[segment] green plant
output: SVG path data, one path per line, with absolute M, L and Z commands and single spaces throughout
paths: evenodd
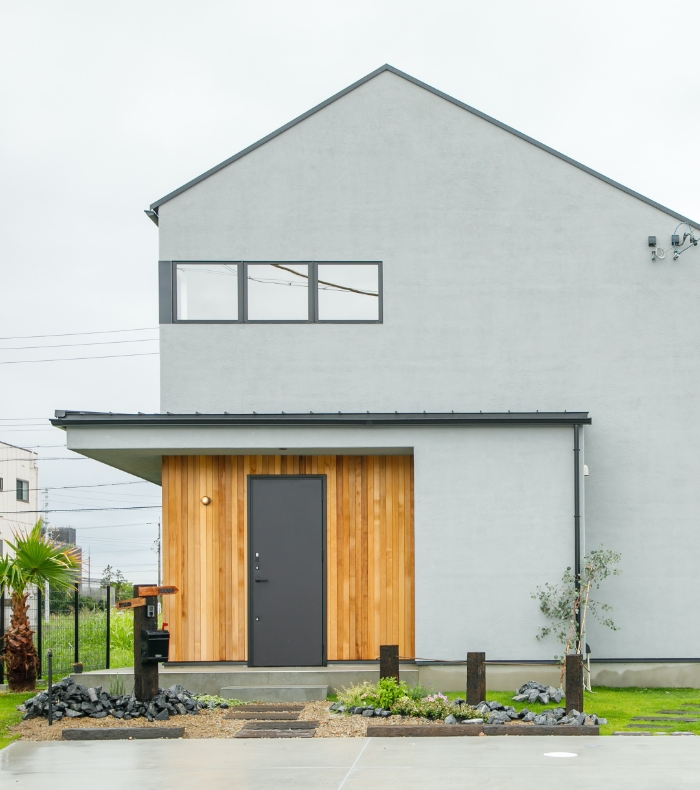
M 622 560 L 619 553 L 601 547 L 583 558 L 581 572 L 577 575 L 569 566 L 565 571 L 559 584 L 538 586 L 531 597 L 539 602 L 540 611 L 551 621 L 550 625 L 542 627 L 536 636 L 539 641 L 552 634 L 563 647 L 563 655 L 556 656 L 562 667 L 562 680 L 564 669 L 564 658 L 569 652 L 582 653 L 588 611 L 602 625 L 616 631 L 617 627 L 607 613 L 613 610 L 611 606 L 591 598 L 591 591 L 599 589 L 602 581 L 612 575 L 618 575 L 622 572 L 615 566 Z
M 46 584 L 57 589 L 67 589 L 75 583 L 80 565 L 75 550 L 58 544 L 41 534 L 42 522 L 40 519 L 28 534 L 15 533 L 14 542 L 6 541 L 14 555 L 0 559 L 0 588 L 11 590 L 12 616 L 9 629 L 5 635 L 3 657 L 10 691 L 30 691 L 35 689 L 38 660 L 28 616 L 28 602 L 29 588 L 34 585 L 42 587 Z
M 215 695 L 200 694 L 193 697 L 200 702 L 207 704 L 212 703 L 216 706 L 220 705 L 221 703 L 225 703 L 232 707 L 234 707 L 245 704 L 242 701 L 234 698 L 230 699 Z
M 408 696 L 401 697 L 391 708 L 392 714 L 433 719 L 443 719 L 450 714 L 459 719 L 479 718 L 481 714 L 467 705 L 456 706 L 443 694 L 439 692 L 416 700 Z
M 392 705 L 409 691 L 407 684 L 403 681 L 399 682 L 392 676 L 387 678 L 381 678 L 377 684 L 377 696 L 380 707 L 387 709 L 391 709 Z
M 115 696 L 123 696 L 125 692 L 124 681 L 122 677 L 118 675 L 114 676 L 110 676 L 110 680 L 109 691 L 110 695 Z

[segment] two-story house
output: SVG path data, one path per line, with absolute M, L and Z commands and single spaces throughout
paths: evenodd
M 614 607 L 615 633 L 591 623 L 587 634 L 601 681 L 700 684 L 700 637 L 687 620 L 700 603 L 695 577 L 700 543 L 700 461 L 694 436 L 700 432 L 700 251 L 693 247 L 699 225 L 392 67 L 385 66 L 153 204 L 147 213 L 158 227 L 160 245 L 161 413 L 132 415 L 58 411 L 54 424 L 67 430 L 70 449 L 163 486 L 163 579 L 181 590 L 163 601 L 178 661 L 240 661 L 255 666 L 312 666 L 377 658 L 379 644 L 397 644 L 406 659 L 463 660 L 468 649 L 505 663 L 549 661 L 561 648 L 534 638 L 544 619 L 530 593 L 601 544 L 622 553 L 622 576 L 609 579 L 600 594 Z

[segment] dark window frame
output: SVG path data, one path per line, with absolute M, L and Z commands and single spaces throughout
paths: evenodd
M 18 502 L 22 502 L 29 503 L 29 481 L 16 478 L 16 499 Z M 26 499 L 23 497 L 26 490 Z
M 257 260 L 253 261 L 231 260 L 172 260 L 171 277 L 172 323 L 181 324 L 383 324 L 383 261 L 323 260 L 314 261 L 304 260 Z M 305 265 L 309 266 L 309 295 L 308 318 L 296 320 L 256 320 L 248 318 L 248 265 L 260 265 L 262 264 Z M 177 268 L 179 264 L 196 265 L 228 264 L 237 266 L 238 284 L 238 319 L 179 319 L 177 309 Z M 359 265 L 376 266 L 378 271 L 378 319 L 349 319 L 331 320 L 318 318 L 318 265 Z

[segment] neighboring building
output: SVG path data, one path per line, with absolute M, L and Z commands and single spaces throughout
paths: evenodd
M 0 442 L 0 506 L 0 542 L 0 554 L 4 556 L 7 552 L 7 540 L 11 541 L 15 533 L 28 531 L 38 521 L 38 479 L 37 454 L 33 451 Z
M 587 550 L 601 545 L 621 552 L 623 575 L 606 581 L 602 596 L 614 606 L 615 633 L 589 622 L 587 637 L 604 681 L 700 685 L 700 634 L 687 623 L 700 602 L 695 570 L 700 549 L 700 461 L 695 434 L 700 438 L 700 251 L 691 247 L 699 225 L 391 67 L 384 67 L 154 204 L 149 212 L 160 233 L 161 414 L 56 413 L 54 424 L 68 430 L 68 448 L 163 486 L 163 580 L 181 591 L 163 600 L 175 660 L 240 661 L 266 666 L 376 659 L 380 644 L 398 644 L 405 658 L 459 660 L 470 650 L 485 650 L 489 659 L 512 663 L 549 661 L 560 646 L 534 639 L 543 619 L 530 595 L 537 585 L 553 582 Z M 672 235 L 682 256 L 673 261 Z

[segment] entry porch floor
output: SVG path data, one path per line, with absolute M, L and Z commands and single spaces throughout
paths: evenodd
M 380 678 L 378 662 L 335 663 L 325 667 L 250 667 L 244 664 L 220 662 L 188 664 L 170 663 L 159 668 L 160 687 L 180 684 L 193 693 L 217 695 L 232 699 L 282 702 L 323 700 L 345 687 L 366 681 L 375 682 Z M 133 688 L 134 677 L 133 668 L 120 668 L 93 671 L 71 676 L 76 682 L 93 687 L 99 685 L 107 690 L 114 681 L 123 681 L 125 692 L 130 693 Z M 419 681 L 419 669 L 414 663 L 401 663 L 400 677 L 414 687 Z

